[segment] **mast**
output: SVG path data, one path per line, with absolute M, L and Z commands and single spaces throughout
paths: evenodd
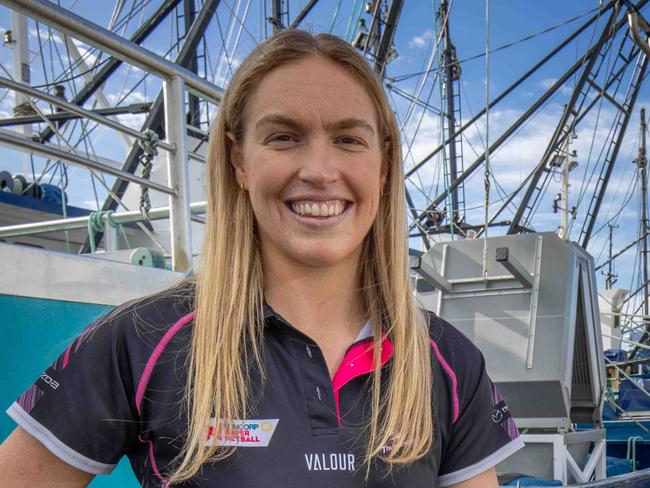
M 459 210 L 459 196 L 458 187 L 454 185 L 458 176 L 458 167 L 457 160 L 460 155 L 457 146 L 456 128 L 459 121 L 456 115 L 460 115 L 460 106 L 456 106 L 456 100 L 459 96 L 455 89 L 455 84 L 460 78 L 461 70 L 456 55 L 456 50 L 451 40 L 449 25 L 449 5 L 447 0 L 441 0 L 438 17 L 440 21 L 443 44 L 442 58 L 444 69 L 444 95 L 446 103 L 446 110 L 445 117 L 447 124 L 445 138 L 448 143 L 448 164 L 449 178 L 448 182 L 452 189 L 451 193 L 450 226 L 462 219 Z
M 609 223 L 609 237 L 608 260 L 608 268 L 607 273 L 604 273 L 606 277 L 605 286 L 607 290 L 611 289 L 617 280 L 618 275 L 614 272 L 613 265 L 614 267 L 613 250 L 613 230 L 619 226 Z
M 188 110 L 187 123 L 195 127 L 200 127 L 200 108 L 198 96 L 192 94 L 188 94 Z M 184 35 L 187 36 L 190 31 L 191 27 L 196 15 L 195 0 L 184 0 L 183 5 L 184 31 Z M 194 73 L 198 73 L 198 66 L 196 52 L 193 57 L 190 59 L 187 67 Z
M 562 184 L 560 196 L 560 200 L 563 204 L 560 208 L 561 212 L 561 223 L 557 234 L 563 239 L 569 239 L 569 214 L 573 217 L 575 214 L 575 208 L 569 208 L 569 190 L 570 186 L 569 179 L 570 173 L 578 164 L 570 159 L 577 156 L 576 151 L 571 152 L 570 147 L 571 141 L 577 137 L 576 133 L 568 125 L 563 129 L 565 130 L 564 139 L 564 145 L 560 157 L 562 169 Z
M 268 20 L 271 24 L 273 28 L 273 34 L 277 33 L 285 28 L 285 24 L 283 22 L 283 18 L 289 13 L 283 10 L 283 6 L 284 0 L 271 0 L 271 17 L 268 18 Z
M 28 30 L 27 25 L 27 17 L 11 9 L 11 19 L 12 31 L 5 35 L 5 43 L 11 45 L 13 53 L 13 79 L 26 85 L 30 85 L 31 80 L 29 60 Z M 35 115 L 34 111 L 25 95 L 15 92 L 15 104 L 13 110 L 14 116 Z M 28 175 L 30 170 L 31 154 L 25 152 L 23 163 L 23 174 Z M 24 124 L 20 129 L 26 137 L 32 137 L 32 126 L 29 124 Z
M 647 211 L 647 168 L 646 145 L 646 132 L 645 109 L 641 107 L 640 114 L 640 140 L 639 151 L 636 163 L 640 171 L 639 176 L 641 180 L 642 199 L 641 204 L 641 235 L 643 236 L 642 243 L 643 282 L 643 308 L 644 322 L 646 330 L 646 335 L 648 335 L 648 330 L 650 323 L 647 318 L 649 314 L 648 285 L 648 239 L 647 232 L 648 228 Z

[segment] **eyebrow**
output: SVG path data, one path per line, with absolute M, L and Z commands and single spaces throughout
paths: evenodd
M 293 118 L 278 114 L 265 115 L 257 121 L 254 128 L 259 129 L 267 125 L 283 125 L 297 130 L 303 128 L 304 124 Z M 351 117 L 325 125 L 325 130 L 332 131 L 357 128 L 363 129 L 374 135 L 375 131 L 372 125 L 363 119 Z

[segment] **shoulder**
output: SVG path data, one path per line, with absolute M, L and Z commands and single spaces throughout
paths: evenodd
M 190 282 L 183 282 L 171 288 L 143 297 L 137 298 L 116 307 L 90 324 L 81 334 L 82 339 L 91 340 L 93 335 L 99 333 L 110 334 L 113 338 L 123 340 L 137 340 L 146 343 L 158 339 L 165 334 L 176 324 L 180 321 L 189 323 L 193 317 L 194 287 Z
M 471 398 L 477 386 L 485 375 L 485 360 L 479 349 L 462 333 L 448 322 L 429 311 L 424 310 L 425 316 L 428 322 L 430 344 L 432 348 L 432 357 L 435 371 L 434 378 L 442 376 L 445 381 L 447 394 L 449 398 L 450 410 L 452 424 L 457 421 L 464 407 Z M 434 385 L 436 391 L 441 390 L 441 385 Z
M 127 367 L 137 370 L 155 353 L 159 356 L 167 350 L 184 348 L 190 338 L 193 315 L 193 304 L 194 288 L 191 283 L 182 283 L 174 287 L 145 297 L 138 298 L 120 305 L 93 321 L 71 342 L 61 358 L 64 367 L 82 360 L 87 366 L 110 359 L 122 367 Z
M 455 327 L 445 320 L 438 317 L 435 313 L 425 310 L 424 312 L 428 322 L 429 328 L 429 339 L 437 359 L 448 364 L 449 366 L 453 366 L 456 373 L 461 373 L 465 376 L 475 373 L 480 373 L 484 367 L 485 361 L 481 352 L 466 336 Z

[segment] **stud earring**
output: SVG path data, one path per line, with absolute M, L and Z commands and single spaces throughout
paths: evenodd
M 246 188 L 244 187 L 242 183 L 239 184 L 240 189 L 243 194 L 247 194 L 248 192 Z

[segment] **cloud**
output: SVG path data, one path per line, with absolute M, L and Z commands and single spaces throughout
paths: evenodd
M 433 29 L 428 29 L 419 36 L 415 36 L 409 40 L 409 46 L 412 48 L 419 49 L 424 48 L 433 37 Z
M 544 78 L 536 84 L 545 91 L 552 87 L 558 80 L 558 78 Z M 561 94 L 566 96 L 570 96 L 574 89 L 570 85 L 570 81 L 567 81 L 559 90 Z

